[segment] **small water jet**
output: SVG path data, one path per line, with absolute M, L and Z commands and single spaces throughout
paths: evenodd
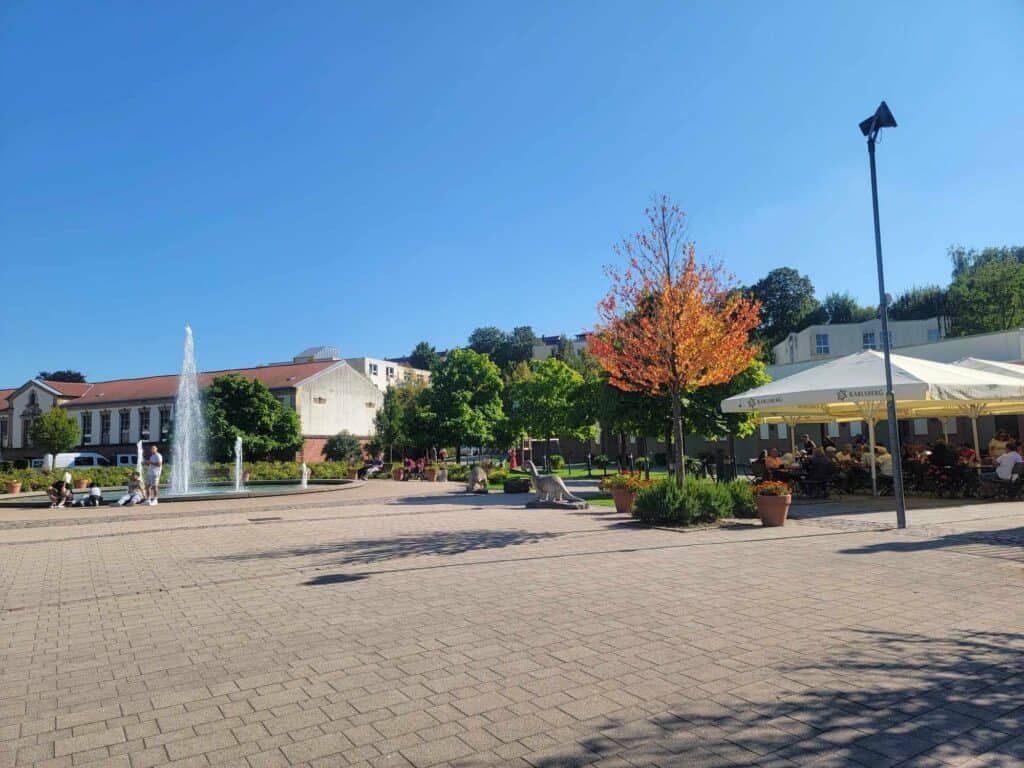
M 240 493 L 244 490 L 243 461 L 243 453 L 242 448 L 243 442 L 241 436 L 236 436 L 234 447 L 234 485 L 235 491 Z
M 196 465 L 204 460 L 205 433 L 198 384 L 198 374 L 191 326 L 186 325 L 182 365 L 174 408 L 174 431 L 172 443 L 173 469 L 171 481 L 172 494 L 181 495 L 188 494 L 197 486 Z

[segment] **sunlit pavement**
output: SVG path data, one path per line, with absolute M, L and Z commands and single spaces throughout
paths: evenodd
M 799 504 L 785 529 L 761 529 L 755 522 L 690 532 L 643 529 L 603 506 L 580 512 L 523 509 L 524 496 L 459 494 L 459 487 L 373 480 L 361 487 L 303 497 L 178 504 L 91 512 L 5 509 L 0 517 L 0 766 L 416 766 L 555 766 L 1024 765 L 1024 503 L 911 508 L 911 529 L 894 532 L 891 508 Z

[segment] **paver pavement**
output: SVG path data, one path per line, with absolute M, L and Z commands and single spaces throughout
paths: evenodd
M 522 509 L 522 497 L 463 495 L 437 486 L 379 481 L 313 498 L 182 504 L 88 515 L 4 512 L 0 528 L 0 766 L 373 766 L 561 766 L 1024 765 L 1024 565 L 1022 505 L 943 509 L 908 531 L 880 530 L 876 520 L 806 518 L 777 530 L 754 523 L 690 532 L 643 529 L 604 507 L 578 512 Z

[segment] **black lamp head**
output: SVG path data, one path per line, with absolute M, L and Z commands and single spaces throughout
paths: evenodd
M 864 136 L 868 136 L 882 128 L 889 127 L 897 127 L 896 121 L 885 101 L 882 101 L 874 114 L 860 123 L 859 126 Z

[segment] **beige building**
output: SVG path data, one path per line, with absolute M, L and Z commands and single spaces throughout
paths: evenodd
M 347 363 L 361 373 L 383 392 L 390 386 L 408 381 L 413 379 L 417 379 L 425 384 L 429 383 L 430 375 L 428 371 L 417 369 L 393 360 L 366 357 L 346 358 Z
M 773 358 L 776 365 L 809 362 L 817 363 L 866 350 L 882 350 L 881 322 L 878 318 L 858 323 L 830 324 L 814 325 L 791 334 L 773 348 Z M 930 318 L 925 320 L 889 321 L 888 326 L 892 349 L 900 349 L 900 354 L 908 354 L 903 348 L 939 342 L 944 336 L 938 318 Z

